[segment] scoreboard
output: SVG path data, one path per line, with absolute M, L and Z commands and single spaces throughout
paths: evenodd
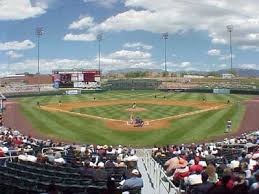
M 92 89 L 96 89 L 101 87 L 101 82 L 100 84 L 101 79 L 101 75 L 100 71 L 96 70 L 76 70 L 72 69 L 74 70 L 53 70 L 52 72 L 53 86 L 56 88 L 79 88 Z

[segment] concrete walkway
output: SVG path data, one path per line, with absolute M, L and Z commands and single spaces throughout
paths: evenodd
M 144 154 L 143 150 L 139 149 L 138 151 L 137 149 L 138 163 L 138 167 L 140 172 L 141 172 L 144 183 L 144 186 L 142 190 L 142 194 L 177 194 L 177 192 L 173 189 L 172 188 L 170 192 L 167 192 L 165 188 L 164 188 L 161 183 L 159 190 L 158 188 L 155 188 L 155 184 L 158 184 L 156 183 L 155 182 L 155 177 L 154 177 L 148 173 L 147 169 L 145 168 L 144 161 Z M 164 182 L 165 185 L 167 185 L 167 190 L 169 186 L 167 182 Z
M 139 157 L 138 163 L 138 167 L 140 172 L 142 175 L 142 177 L 144 182 L 144 186 L 142 190 L 142 194 L 155 194 L 155 191 L 152 184 L 151 183 L 147 172 L 144 166 L 143 159 L 142 157 Z

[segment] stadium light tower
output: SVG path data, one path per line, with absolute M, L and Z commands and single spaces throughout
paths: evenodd
M 40 38 L 43 34 L 43 27 L 37 27 L 36 30 L 37 41 L 38 47 L 38 69 L 37 73 L 40 74 Z
M 229 40 L 230 54 L 230 62 L 231 68 L 230 66 L 231 70 L 231 75 L 233 72 L 233 63 L 232 48 L 232 37 L 233 25 L 228 25 L 226 26 L 229 33 Z
M 167 32 L 162 34 L 162 38 L 164 39 L 164 48 L 165 46 L 164 50 L 165 54 L 164 52 L 164 58 L 165 68 L 165 72 L 167 72 L 167 45 L 168 33 Z
M 37 37 L 38 54 L 38 66 L 37 70 L 38 78 L 38 90 L 40 93 L 40 85 L 39 81 L 40 67 L 40 38 L 43 34 L 44 30 L 43 32 L 43 27 L 37 27 L 35 32 Z
M 99 62 L 98 67 L 99 73 L 101 70 L 101 64 L 100 60 L 101 52 L 101 48 L 102 34 L 101 33 L 97 35 L 98 45 L 99 58 Z

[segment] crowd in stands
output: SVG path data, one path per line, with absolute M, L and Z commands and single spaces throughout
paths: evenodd
M 115 147 L 104 145 L 80 145 L 74 144 L 56 143 L 50 140 L 42 140 L 21 134 L 19 131 L 2 127 L 0 130 L 0 193 L 73 193 L 108 194 L 119 194 L 125 191 L 136 194 L 141 192 L 143 185 L 143 181 L 137 166 L 138 157 L 136 155 L 136 150 L 128 147 L 119 145 Z
M 20 193 L 70 193 L 103 194 L 120 194 L 126 191 L 133 194 L 140 194 L 143 186 L 143 180 L 137 166 L 138 159 L 135 149 L 126 146 L 90 145 L 67 144 L 62 142 L 57 143 L 50 140 L 43 140 L 24 135 L 17 130 L 1 127 L 0 130 L 0 192 L 13 194 Z M 259 131 L 249 134 L 244 134 L 239 137 L 226 139 L 220 142 L 184 145 L 174 145 L 162 147 L 155 146 L 152 150 L 152 156 L 158 163 L 162 165 L 167 175 L 178 189 L 188 194 L 259 194 Z
M 162 165 L 167 175 L 180 190 L 184 190 L 188 194 L 255 194 L 259 194 L 259 130 L 251 134 L 244 134 L 237 138 L 224 139 L 224 142 L 210 143 L 206 144 L 176 145 L 161 147 L 154 146 L 152 153 L 154 159 Z
M 7 95 L 13 95 L 17 94 L 22 95 L 20 94 L 34 93 L 39 91 L 39 87 L 40 87 L 40 91 L 44 92 L 55 91 L 55 90 L 52 85 L 53 84 L 44 84 L 36 85 L 38 84 L 28 85 L 24 83 L 10 83 L 10 84 L 3 86 L 0 87 L 0 93 Z

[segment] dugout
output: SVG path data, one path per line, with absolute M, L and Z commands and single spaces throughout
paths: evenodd
M 120 80 L 109 80 L 107 81 L 107 85 L 108 89 L 115 90 L 124 90 L 133 89 L 137 90 L 152 89 L 156 89 L 161 85 L 162 81 L 151 79 L 127 79 L 127 80 L 122 79 Z

